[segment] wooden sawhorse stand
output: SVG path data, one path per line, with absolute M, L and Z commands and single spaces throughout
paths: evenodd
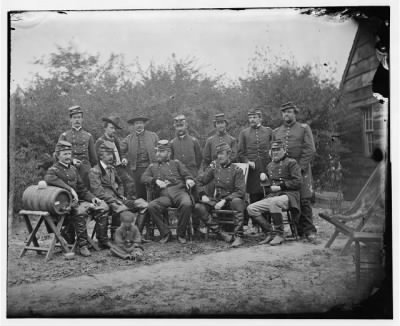
M 53 218 L 48 212 L 44 211 L 36 211 L 22 210 L 18 213 L 23 216 L 28 230 L 30 234 L 29 235 L 26 244 L 20 253 L 19 258 L 23 257 L 27 250 L 31 250 L 35 251 L 39 254 L 47 252 L 46 257 L 46 261 L 52 258 L 56 244 L 58 241 L 62 249 L 66 253 L 72 252 L 70 248 L 60 233 L 61 228 L 65 219 L 65 215 L 60 215 L 56 226 L 55 222 L 54 224 Z M 49 247 L 41 247 L 36 236 L 37 233 L 44 220 L 45 222 L 53 233 L 52 239 Z M 33 228 L 30 220 L 30 216 L 39 217 L 39 220 Z M 30 244 L 33 243 L 33 246 Z

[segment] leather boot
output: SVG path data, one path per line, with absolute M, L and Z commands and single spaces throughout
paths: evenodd
M 256 222 L 261 228 L 264 233 L 267 234 L 271 233 L 273 230 L 271 224 L 261 215 L 257 216 L 252 217 L 252 219 L 256 221 Z
M 274 238 L 275 237 L 273 233 L 269 233 L 267 234 L 265 239 L 259 242 L 260 245 L 267 244 L 271 242 Z
M 231 245 L 232 248 L 236 248 L 244 244 L 244 242 L 242 238 L 243 237 L 237 236 L 236 235 L 234 241 Z
M 87 246 L 83 246 L 79 248 L 79 252 L 81 256 L 87 257 L 91 256 L 91 254 Z
M 232 242 L 233 238 L 233 236 L 223 231 L 220 231 L 216 232 L 218 238 L 219 238 L 224 241 L 228 243 Z

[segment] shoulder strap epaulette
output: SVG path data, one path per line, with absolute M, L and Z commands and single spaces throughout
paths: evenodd
M 301 127 L 306 128 L 308 125 L 305 123 L 301 123 L 301 125 L 300 123 Z

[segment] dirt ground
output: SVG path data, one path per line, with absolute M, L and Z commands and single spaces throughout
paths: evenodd
M 116 258 L 107 251 L 93 252 L 91 257 L 84 258 L 77 255 L 73 260 L 65 260 L 61 252 L 57 252 L 46 264 L 43 256 L 30 251 L 22 258 L 17 258 L 28 235 L 23 223 L 16 223 L 8 242 L 7 315 L 11 317 L 96 317 L 181 316 L 189 317 L 216 316 L 301 316 L 308 313 L 321 314 L 332 314 L 355 310 L 381 283 L 382 273 L 370 271 L 359 289 L 356 288 L 353 250 L 343 257 L 339 254 L 346 238 L 340 237 L 329 250 L 323 247 L 333 232 L 333 226 L 315 216 L 315 223 L 318 229 L 319 244 L 312 244 L 300 241 L 287 241 L 284 245 L 276 247 L 256 245 L 262 234 L 246 235 L 244 247 L 235 249 L 211 236 L 209 240 L 196 240 L 183 245 L 173 241 L 162 246 L 156 242 L 146 243 L 144 261 L 138 262 Z M 380 218 L 367 225 L 367 231 L 376 232 L 383 229 Z M 373 254 L 363 247 L 363 254 L 369 256 Z M 42 240 L 46 241 L 47 234 L 42 230 Z M 314 209 L 317 217 L 319 209 Z

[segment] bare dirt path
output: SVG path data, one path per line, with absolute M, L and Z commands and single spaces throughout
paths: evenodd
M 178 258 L 150 265 L 133 265 L 128 269 L 66 278 L 54 281 L 42 281 L 31 284 L 16 285 L 8 288 L 8 316 L 113 316 L 180 315 L 193 316 L 226 314 L 233 315 L 253 315 L 279 313 L 325 312 L 337 308 L 350 309 L 357 300 L 355 288 L 354 267 L 352 256 L 339 256 L 335 249 L 323 249 L 323 245 L 315 245 L 299 242 L 288 242 L 284 245 L 276 247 L 264 246 L 255 246 L 194 256 L 184 260 Z

